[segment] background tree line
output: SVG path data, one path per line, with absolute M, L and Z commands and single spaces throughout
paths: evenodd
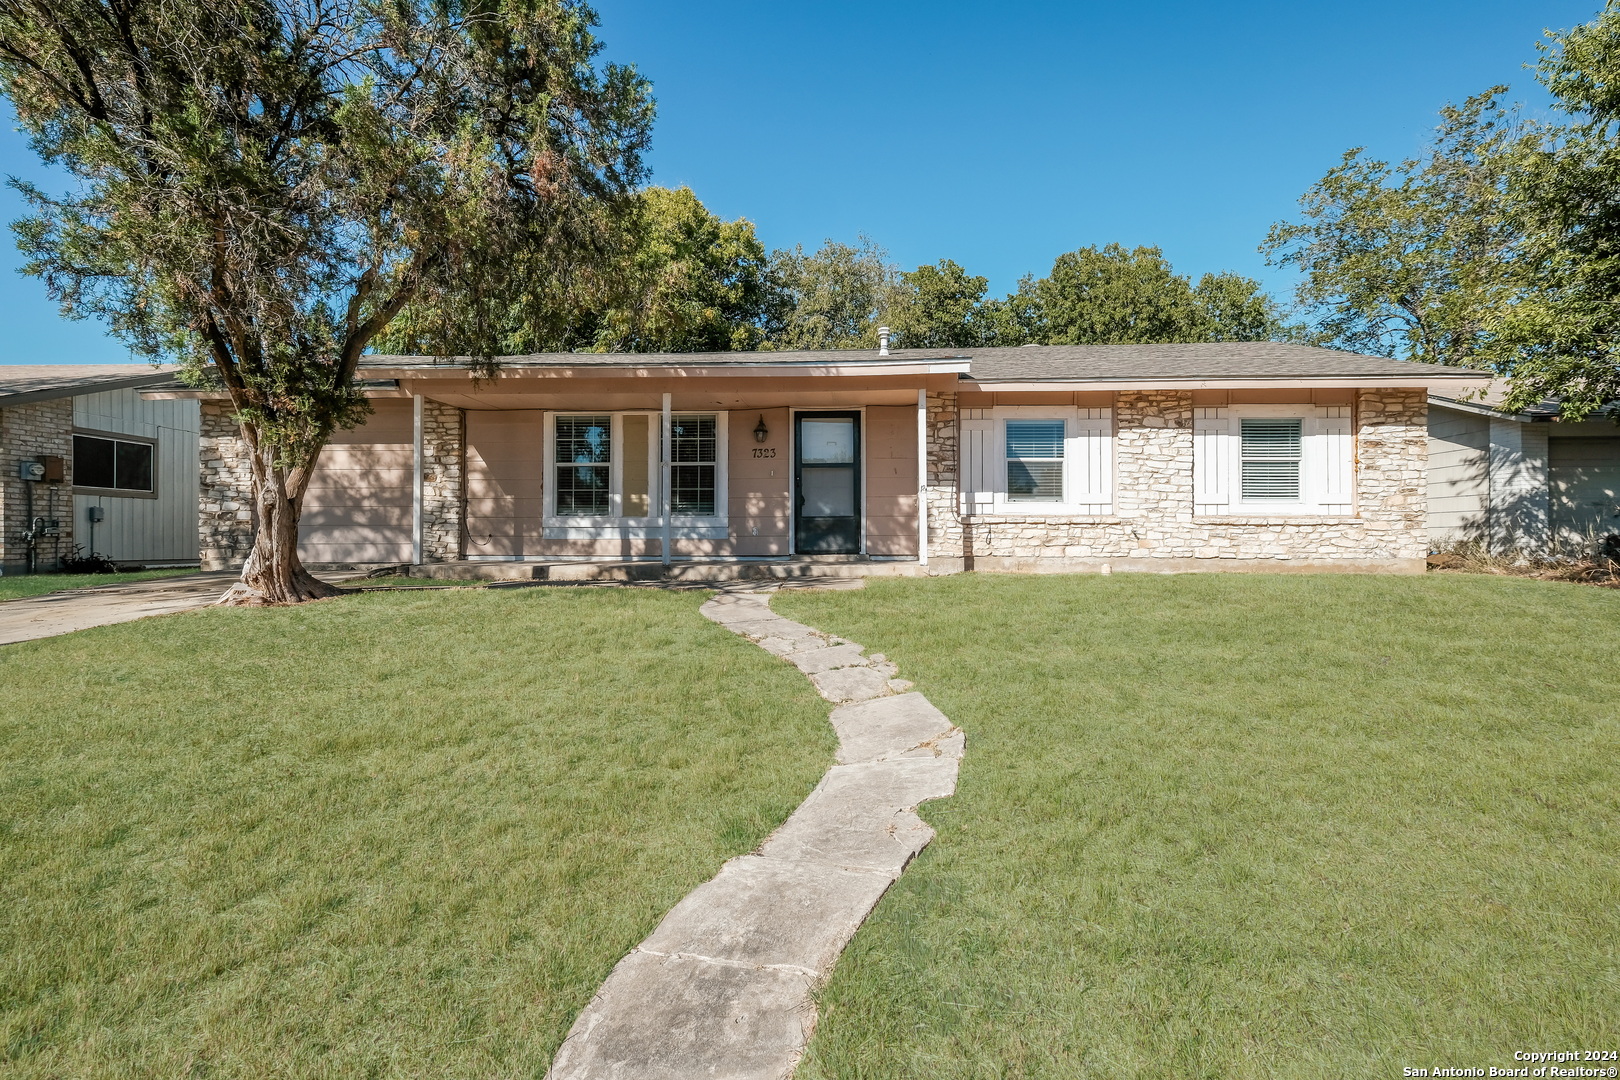
M 960 348 L 1033 344 L 1098 344 L 1215 341 L 1308 340 L 1306 328 L 1289 324 L 1258 282 L 1233 273 L 1205 274 L 1196 283 L 1176 273 L 1159 248 L 1087 247 L 1059 256 L 1045 278 L 1024 277 L 1015 293 L 999 299 L 988 297 L 988 281 L 949 259 L 902 272 L 879 245 L 863 235 L 853 244 L 828 239 L 812 253 L 799 246 L 767 253 L 749 220 L 724 221 L 709 211 L 689 188 L 641 190 L 627 230 L 629 240 L 616 262 L 572 294 L 566 314 L 537 322 L 526 315 L 512 319 L 502 338 L 503 352 L 588 351 L 677 352 L 701 351 L 876 348 L 878 327 L 890 326 L 895 348 Z M 378 343 L 384 351 L 427 352 L 439 335 L 418 313 L 406 312 Z

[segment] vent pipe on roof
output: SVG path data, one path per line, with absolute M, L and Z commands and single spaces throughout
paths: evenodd
M 879 356 L 885 356 L 889 355 L 890 328 L 886 326 L 881 326 L 878 328 L 879 350 Z

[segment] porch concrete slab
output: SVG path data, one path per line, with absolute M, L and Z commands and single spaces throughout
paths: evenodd
M 811 675 L 810 680 L 822 697 L 833 702 L 850 702 L 867 700 L 889 693 L 888 683 L 889 673 L 869 667 L 844 667 Z
M 800 971 L 724 964 L 698 958 L 657 956 L 637 949 L 620 962 L 581 1015 L 558 1052 L 547 1075 L 552 1080 L 785 1080 L 790 1076 L 813 1030 L 812 976 Z
M 953 730 L 952 722 L 920 693 L 910 692 L 843 706 L 833 711 L 831 721 L 841 741 L 837 756 L 841 763 L 871 760 L 907 751 Z
M 863 648 L 855 644 L 847 644 L 791 653 L 786 657 L 804 674 L 816 674 L 847 666 L 867 664 Z

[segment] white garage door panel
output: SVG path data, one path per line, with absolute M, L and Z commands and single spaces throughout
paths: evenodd
M 1555 534 L 1563 544 L 1582 544 L 1593 538 L 1620 532 L 1620 437 L 1554 437 L 1549 439 L 1550 520 Z

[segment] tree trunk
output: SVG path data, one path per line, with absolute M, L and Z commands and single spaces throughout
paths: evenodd
M 254 500 L 258 525 L 253 547 L 244 564 L 240 578 L 217 603 L 224 605 L 273 605 L 292 604 L 344 594 L 344 590 L 318 580 L 303 567 L 297 553 L 298 522 L 301 515 L 303 492 L 313 465 L 313 455 L 308 465 L 290 468 L 276 462 L 274 453 L 248 424 L 243 426 L 243 435 L 248 444 L 254 479 Z

